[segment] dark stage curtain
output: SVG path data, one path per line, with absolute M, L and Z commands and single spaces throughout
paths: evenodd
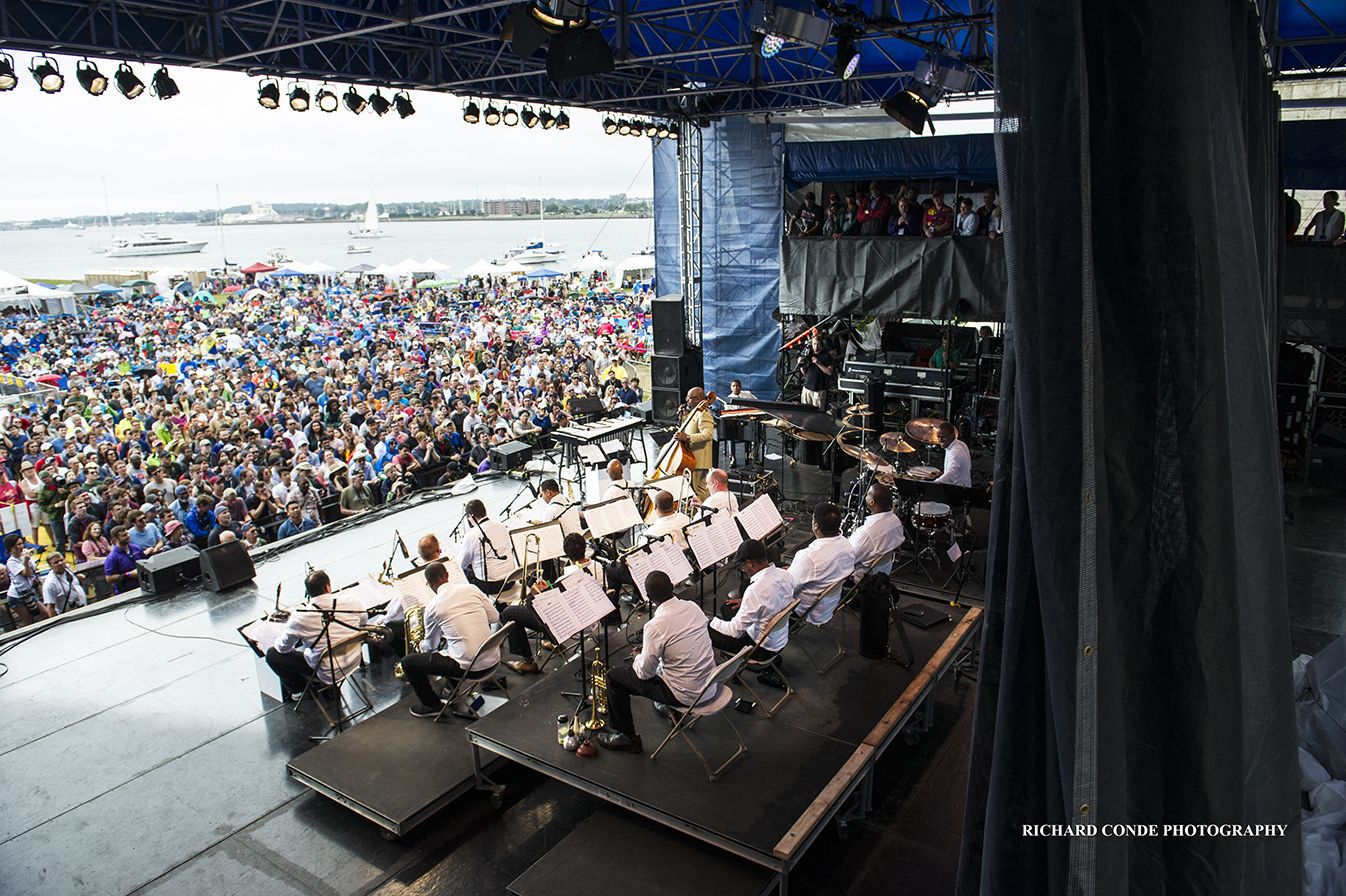
M 1010 0 L 996 5 L 999 164 L 1009 289 L 986 615 L 958 892 L 962 894 L 1286 894 L 1301 890 L 1298 776 L 1281 524 L 1282 500 L 1274 418 L 1279 160 L 1278 107 L 1257 48 L 1257 26 L 1244 2 L 1143 0 L 1121 4 Z M 1024 824 L 1158 824 L 1155 837 L 1025 837 Z M 1288 824 L 1285 837 L 1164 836 L 1164 824 Z

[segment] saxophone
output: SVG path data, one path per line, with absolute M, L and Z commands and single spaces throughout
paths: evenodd
M 592 690 L 592 707 L 591 718 L 583 724 L 590 730 L 596 730 L 605 727 L 605 721 L 599 717 L 599 713 L 607 714 L 608 710 L 607 688 L 606 681 L 606 667 L 601 660 L 596 659 L 592 662 L 590 671 Z
M 405 633 L 405 654 L 413 653 L 425 636 L 424 613 L 424 607 L 416 606 L 406 609 L 404 629 Z M 405 675 L 402 665 L 399 661 L 394 668 L 394 674 L 399 679 L 405 679 Z

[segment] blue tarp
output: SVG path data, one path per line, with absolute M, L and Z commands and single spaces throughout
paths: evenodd
M 956 178 L 961 180 L 994 182 L 998 180 L 993 135 L 977 134 L 944 137 L 904 138 L 788 144 L 785 155 L 785 178 L 788 190 L 794 191 L 814 182 L 827 182 L 921 178 Z
M 1285 189 L 1325 190 L 1346 188 L 1346 120 L 1342 119 L 1284 121 L 1281 126 L 1283 179 Z

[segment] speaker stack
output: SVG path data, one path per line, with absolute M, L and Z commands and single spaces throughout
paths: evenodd
M 224 591 L 256 578 L 253 561 L 240 541 L 234 540 L 209 547 L 199 553 L 200 568 L 205 588 L 215 592 Z
M 678 423 L 678 410 L 690 388 L 702 385 L 703 368 L 700 348 L 689 348 L 686 344 L 683 298 L 679 295 L 657 297 L 652 303 L 653 346 L 654 352 L 650 359 L 652 412 L 654 421 L 658 423 Z
M 194 545 L 189 544 L 164 551 L 137 562 L 138 579 L 142 592 L 150 594 L 162 594 L 174 590 L 189 581 L 201 577 L 201 568 L 198 549 Z

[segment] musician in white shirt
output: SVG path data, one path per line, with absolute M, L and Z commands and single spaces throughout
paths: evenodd
M 739 508 L 737 497 L 728 489 L 728 475 L 725 470 L 717 468 L 710 471 L 707 476 L 708 497 L 701 505 L 717 512 L 726 512 L 731 516 L 737 515 Z
M 678 510 L 676 503 L 671 493 L 662 489 L 655 498 L 656 519 L 645 529 L 645 536 L 650 540 L 669 535 L 678 549 L 687 550 L 688 544 L 683 529 L 692 521 L 687 515 Z
M 731 560 L 751 579 L 739 600 L 726 600 L 726 608 L 737 610 L 731 619 L 710 619 L 711 639 L 717 650 L 732 653 L 756 643 L 772 619 L 794 599 L 794 583 L 788 572 L 774 565 L 769 559 L 764 545 L 759 540 L 749 539 L 742 542 Z M 755 661 L 766 661 L 783 649 L 788 641 L 788 626 L 783 626 L 770 635 L 759 650 L 751 656 Z
M 737 447 L 740 442 L 744 445 L 745 464 L 752 460 L 752 445 L 742 437 L 746 421 L 721 418 L 721 430 L 740 437 L 722 439 L 722 443 L 729 442 L 730 468 L 737 466 Z M 736 379 L 731 382 L 730 391 L 721 401 L 725 411 L 737 410 L 742 407 L 736 403 L 736 399 L 747 399 L 756 400 L 756 396 L 749 391 L 743 389 L 740 381 Z
M 788 571 L 794 581 L 794 596 L 802 599 L 795 613 L 815 625 L 822 625 L 830 620 L 840 598 L 839 592 L 822 601 L 821 596 L 828 587 L 850 575 L 855 568 L 855 552 L 851 545 L 840 533 L 842 514 L 836 504 L 822 503 L 815 507 L 812 523 L 815 539 L 811 544 L 797 552 L 791 563 Z
M 481 671 L 493 668 L 500 663 L 500 651 L 496 649 L 477 657 L 480 646 L 492 636 L 491 626 L 499 621 L 499 615 L 489 598 L 476 586 L 451 584 L 444 563 L 437 561 L 426 566 L 424 577 L 437 596 L 425 608 L 425 636 L 418 646 L 419 650 L 402 658 L 402 669 L 421 703 L 410 708 L 411 714 L 419 717 L 435 717 L 444 705 L 429 679 L 431 675 L 458 676 L 466 671 Z
M 602 495 L 601 501 L 604 502 L 615 499 L 625 494 L 629 494 L 632 484 L 624 476 L 624 467 L 620 460 L 614 459 L 608 462 L 606 471 L 609 478 L 609 482 Z
M 509 577 L 519 568 L 512 555 L 508 531 L 503 524 L 489 519 L 484 503 L 479 499 L 473 499 L 466 504 L 465 511 L 471 532 L 464 540 L 458 560 L 469 582 L 492 596 L 501 593 Z
M 937 431 L 940 447 L 945 450 L 943 474 L 933 481 L 940 483 L 945 483 L 963 487 L 971 487 L 971 467 L 970 452 L 967 444 L 957 438 L 957 432 L 953 424 L 946 421 L 940 424 Z
M 890 551 L 896 552 L 905 541 L 905 533 L 900 518 L 892 512 L 892 502 L 891 491 L 887 485 L 875 482 L 866 493 L 865 504 L 869 514 L 864 523 L 851 534 L 849 541 L 855 553 L 855 566 L 852 578 L 857 581 L 870 571 L 870 566 L 877 558 Z M 891 574 L 892 560 L 877 567 L 872 571 L 886 575 Z
M 304 584 L 310 600 L 292 610 L 281 636 L 266 654 L 266 663 L 277 675 L 281 683 L 283 703 L 296 698 L 302 693 L 313 670 L 317 667 L 318 679 L 325 684 L 332 684 L 332 672 L 327 663 L 318 664 L 329 643 L 334 647 L 358 634 L 357 628 L 366 624 L 368 615 L 355 597 L 331 594 L 330 579 L 325 571 L 316 570 L 307 577 Z M 358 668 L 361 658 L 360 652 L 352 652 L 337 666 L 337 674 L 343 677 Z M 324 638 L 324 612 L 333 616 Z
M 400 659 L 405 653 L 405 608 L 401 594 L 394 594 L 386 606 L 382 614 L 370 618 L 370 624 L 386 626 L 392 632 L 385 641 L 370 642 L 370 655 L 372 660 L 379 660 L 392 655 Z M 417 549 L 420 566 L 441 559 L 441 546 L 435 533 L 428 533 L 419 539 Z
M 539 496 L 544 504 L 541 510 L 541 518 L 537 522 L 549 522 L 558 518 L 569 508 L 570 503 L 562 497 L 558 482 L 553 479 L 546 479 L 539 485 Z

